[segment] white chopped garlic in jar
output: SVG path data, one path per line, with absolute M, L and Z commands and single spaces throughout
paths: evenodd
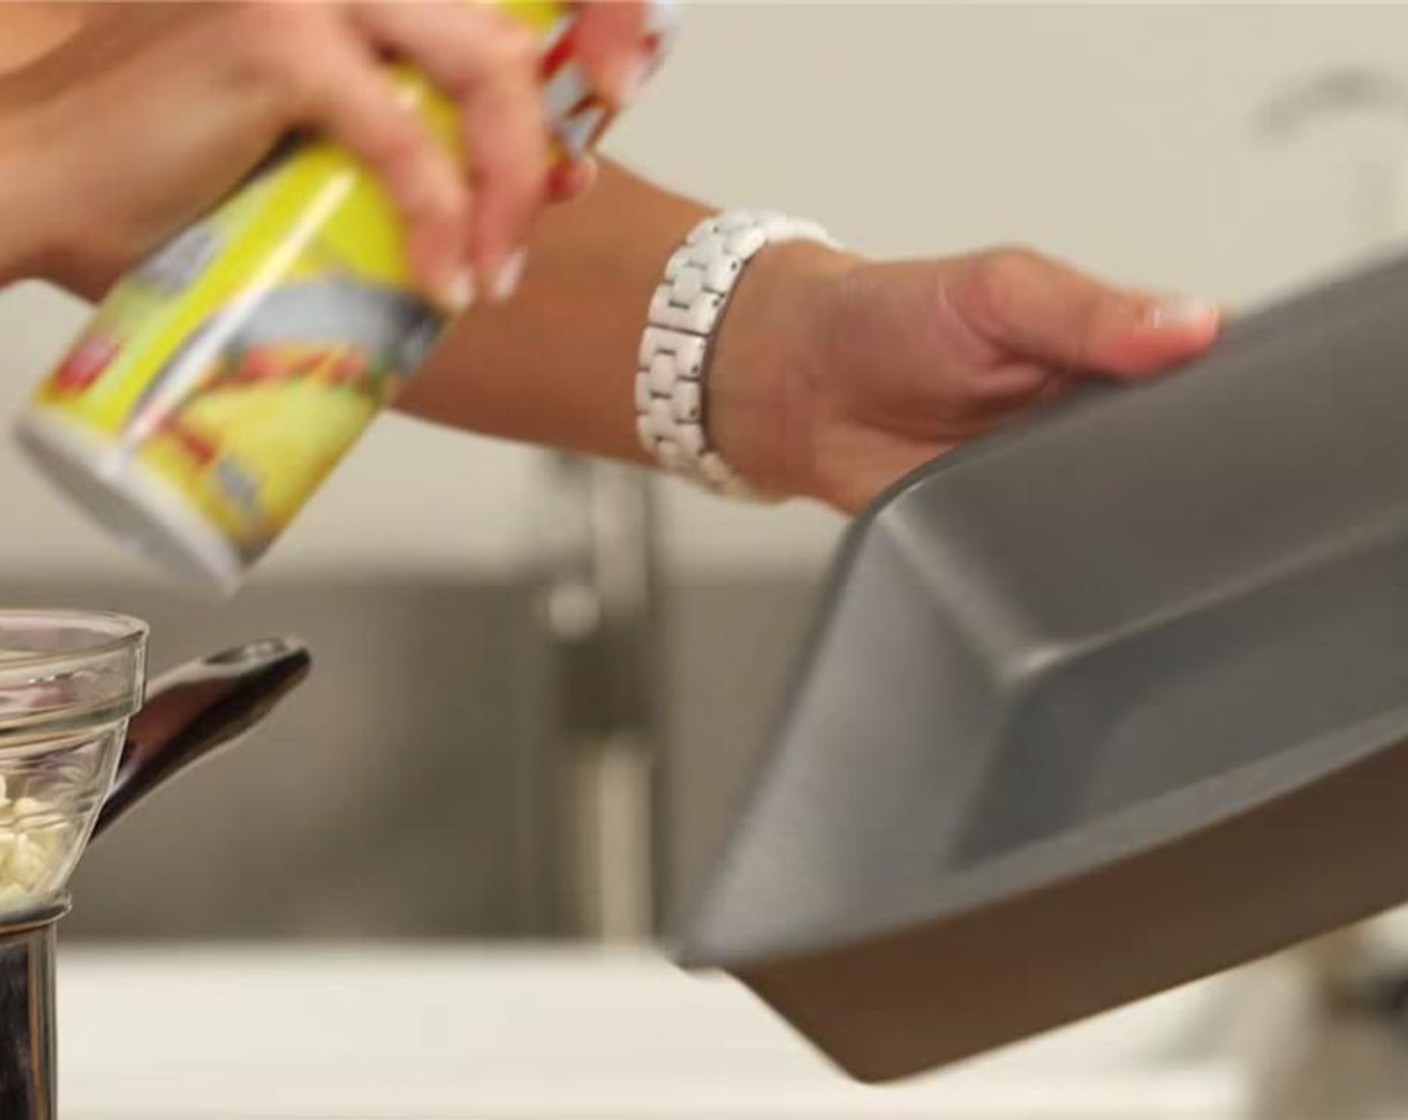
M 66 856 L 70 823 L 51 803 L 25 796 L 10 800 L 5 779 L 0 775 L 0 913 L 13 911 L 40 902 L 53 887 L 52 876 L 58 864 Z

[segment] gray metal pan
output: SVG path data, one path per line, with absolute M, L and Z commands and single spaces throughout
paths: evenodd
M 1210 356 L 1142 388 L 1091 392 L 1014 430 L 941 459 L 902 482 L 856 522 L 839 555 L 790 695 L 706 887 L 679 930 L 682 964 L 731 970 L 854 1077 L 882 1081 L 937 1067 L 1238 964 L 1408 900 L 1408 262 L 1395 261 L 1308 292 L 1235 324 Z

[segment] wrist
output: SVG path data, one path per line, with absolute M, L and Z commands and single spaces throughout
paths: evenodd
M 706 411 L 710 438 L 725 461 L 757 492 L 777 497 L 814 496 L 811 430 L 812 426 L 811 389 L 827 356 L 824 324 L 845 276 L 863 260 L 859 257 L 812 241 L 794 241 L 767 246 L 749 262 L 725 311 L 714 346 L 707 385 Z

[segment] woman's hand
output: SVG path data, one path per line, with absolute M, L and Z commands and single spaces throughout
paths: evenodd
M 1029 250 L 1004 250 L 948 259 L 871 264 L 817 246 L 796 244 L 770 248 L 752 263 L 726 316 L 710 379 L 710 432 L 725 458 L 760 488 L 777 494 L 812 496 L 854 513 L 904 474 L 972 437 L 982 435 L 1087 377 L 1133 382 L 1195 357 L 1212 344 L 1219 329 L 1219 308 L 1202 300 L 1160 298 L 1110 287 Z
M 408 221 L 412 264 L 426 291 L 450 306 L 463 306 L 476 290 L 501 300 L 514 290 L 530 225 L 545 202 L 578 193 L 589 181 L 588 169 L 576 165 L 550 173 L 548 139 L 540 101 L 538 46 L 532 34 L 491 6 L 469 3 L 139 3 L 90 6 L 76 31 L 56 48 L 0 77 L 0 255 L 0 276 L 40 275 L 86 295 L 98 294 L 124 269 L 221 198 L 287 134 L 299 129 L 323 132 L 346 146 L 379 175 Z M 581 30 L 591 72 L 613 102 L 628 97 L 642 69 L 643 4 L 587 4 Z M 470 168 L 462 169 L 397 100 L 381 64 L 392 55 L 419 67 L 459 105 Z

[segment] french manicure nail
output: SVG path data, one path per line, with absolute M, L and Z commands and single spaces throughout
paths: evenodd
M 444 290 L 443 299 L 447 310 L 453 315 L 458 316 L 467 310 L 474 302 L 476 295 L 476 287 L 472 273 L 466 269 L 456 274 Z
M 581 170 L 577 173 L 579 177 L 576 186 L 576 195 L 580 196 L 589 192 L 595 185 L 599 177 L 599 165 L 595 159 L 589 156 L 579 161 L 577 165 Z
M 621 79 L 619 94 L 619 101 L 621 106 L 629 105 L 635 101 L 651 75 L 653 68 L 651 59 L 643 55 L 635 57 L 625 69 Z
M 1218 305 L 1213 301 L 1198 297 L 1175 297 L 1158 302 L 1149 310 L 1148 319 L 1150 325 L 1159 328 L 1179 328 L 1201 325 L 1216 319 L 1220 313 Z
M 491 295 L 495 302 L 502 303 L 512 298 L 521 283 L 526 263 L 526 252 L 519 250 L 506 259 L 493 277 Z
M 552 172 L 549 181 L 549 191 L 554 201 L 563 202 L 570 202 L 587 193 L 595 183 L 597 175 L 594 161 L 588 158 L 558 165 Z

